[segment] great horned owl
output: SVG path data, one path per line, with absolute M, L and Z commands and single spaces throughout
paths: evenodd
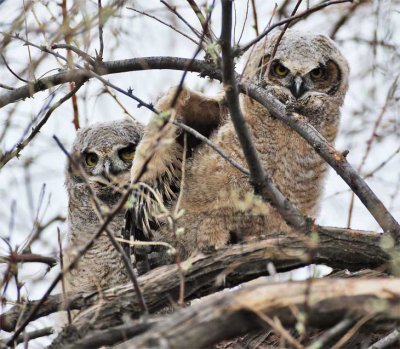
M 66 174 L 66 185 L 69 198 L 68 211 L 68 222 L 69 228 L 67 257 L 71 258 L 76 254 L 77 248 L 85 244 L 99 229 L 100 221 L 95 209 L 93 201 L 93 193 L 97 198 L 103 211 L 107 212 L 118 202 L 124 186 L 129 185 L 129 172 L 136 147 L 142 136 L 143 130 L 142 125 L 132 120 L 125 120 L 100 123 L 79 130 L 72 147 L 71 158 L 67 165 Z M 127 278 L 122 260 L 104 232 L 94 243 L 92 247 L 80 260 L 78 265 L 67 278 L 69 290 L 77 292 L 91 290 L 101 287 L 109 287 L 126 282 Z M 116 235 L 120 234 L 124 219 L 124 212 L 119 212 L 107 227 Z
M 203 143 L 192 151 L 186 164 L 183 193 L 179 191 L 182 174 L 183 145 L 181 131 L 171 122 L 167 133 L 170 139 L 154 146 L 154 142 L 159 132 L 160 116 L 155 118 L 148 127 L 135 155 L 132 170 L 133 179 L 143 166 L 143 160 L 150 151 L 155 152 L 142 179 L 155 190 L 149 195 L 143 190 L 136 193 L 136 204 L 132 209 L 137 231 L 142 232 L 144 237 L 167 242 L 176 247 L 181 257 L 185 258 L 197 250 L 211 246 L 217 248 L 237 240 L 259 239 L 273 232 L 293 232 L 280 215 L 269 203 L 263 202 L 254 194 L 248 177 L 232 166 L 212 149 Z M 265 42 L 259 44 L 250 54 L 242 77 L 262 86 L 287 106 L 288 110 L 300 113 L 329 141 L 333 142 L 337 133 L 341 108 L 348 86 L 349 67 L 346 60 L 332 41 L 327 36 L 288 30 L 284 35 L 274 56 L 272 54 L 279 32 L 272 36 Z M 283 194 L 305 214 L 312 216 L 316 213 L 327 165 L 305 140 L 287 126 L 272 117 L 267 109 L 245 95 L 241 95 L 241 107 L 264 169 Z M 210 139 L 230 157 L 246 167 L 246 162 L 232 123 L 224 108 L 222 98 L 209 98 L 184 88 L 171 114 L 178 120 L 200 130 L 199 125 L 209 125 Z M 177 235 L 156 208 L 160 200 L 172 211 L 176 211 L 177 203 L 185 213 L 174 226 L 183 227 Z M 157 109 L 169 113 L 175 92 L 172 88 L 157 104 Z M 181 198 L 176 200 L 180 192 Z

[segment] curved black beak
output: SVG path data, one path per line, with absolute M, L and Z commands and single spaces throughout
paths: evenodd
M 290 90 L 295 98 L 297 99 L 301 97 L 307 90 L 304 85 L 304 82 L 302 77 L 298 75 L 292 80 L 292 82 L 290 86 Z

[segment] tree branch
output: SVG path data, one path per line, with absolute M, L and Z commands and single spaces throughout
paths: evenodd
M 189 66 L 191 72 L 199 72 L 203 77 L 206 76 L 221 80 L 220 74 L 214 65 L 201 60 L 193 60 L 185 58 L 171 57 L 140 57 L 131 59 L 111 61 L 99 64 L 96 71 L 98 75 L 104 75 L 134 71 L 157 69 L 186 70 Z M 90 77 L 87 71 L 80 69 L 72 69 L 44 78 L 36 80 L 34 83 L 29 83 L 12 91 L 8 91 L 0 95 L 0 108 L 17 101 L 26 98 L 31 97 L 36 93 L 67 82 L 78 82 Z
M 170 348 L 197 347 L 209 347 L 223 340 L 239 336 L 251 330 L 268 328 L 267 324 L 260 320 L 266 317 L 271 318 L 278 318 L 282 325 L 293 326 L 298 320 L 295 313 L 302 312 L 306 314 L 308 327 L 327 328 L 335 324 L 350 312 L 357 316 L 366 316 L 379 317 L 379 321 L 393 321 L 398 322 L 400 318 L 400 306 L 399 302 L 400 292 L 400 279 L 315 279 L 298 282 L 272 283 L 268 281 L 261 281 L 255 285 L 245 286 L 238 290 L 227 293 L 218 294 L 208 299 L 176 312 L 153 326 L 145 333 L 115 347 L 119 349 L 130 348 L 166 347 Z M 386 305 L 381 308 L 370 305 L 379 302 Z
M 318 244 L 305 237 L 299 236 L 283 236 L 279 234 L 261 241 L 228 246 L 209 255 L 201 254 L 182 264 L 185 275 L 185 300 L 195 299 L 226 287 L 232 287 L 259 276 L 268 275 L 266 266 L 269 262 L 273 263 L 277 272 L 286 271 L 313 263 L 323 264 L 336 268 L 354 270 L 377 267 L 383 265 L 389 261 L 389 256 L 380 246 L 380 234 L 362 231 L 323 227 L 319 227 L 318 234 Z M 89 318 L 96 312 L 96 329 L 100 329 L 120 325 L 126 315 L 134 318 L 143 315 L 139 302 L 131 283 L 100 292 L 82 293 L 72 297 L 69 303 L 70 309 L 85 309 L 95 304 L 93 311 L 87 311 L 85 315 Z M 180 278 L 176 265 L 166 265 L 153 270 L 139 277 L 138 281 L 150 312 L 154 312 L 163 308 L 179 295 Z M 30 301 L 24 304 L 15 306 L 5 313 L 0 315 L 0 329 L 12 332 L 21 314 L 21 309 L 25 309 L 24 321 L 28 316 L 34 320 L 60 310 L 64 300 L 61 294 L 48 297 L 38 310 L 36 314 L 30 315 L 41 301 Z M 307 253 L 312 248 L 313 254 Z
M 19 254 L 14 252 L 10 255 L 5 257 L 0 257 L 0 263 L 40 263 L 47 264 L 50 268 L 54 267 L 57 263 L 57 259 L 53 257 L 44 256 L 36 254 L 30 253 L 25 253 Z

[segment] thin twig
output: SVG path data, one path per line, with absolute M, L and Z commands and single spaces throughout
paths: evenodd
M 0 83 L 0 88 L 3 88 L 9 90 L 15 90 L 15 88 L 4 84 L 2 83 Z
M 185 37 L 191 41 L 197 46 L 198 44 L 195 40 L 183 32 L 173 26 L 174 25 L 169 24 L 158 18 L 145 12 L 135 9 L 136 8 L 127 7 L 127 9 L 131 10 L 138 13 L 153 19 L 166 26 L 170 28 L 181 35 Z
M 45 125 L 49 118 L 56 109 L 66 101 L 76 94 L 79 89 L 80 89 L 84 82 L 79 83 L 68 93 L 51 106 L 44 116 L 36 126 L 32 129 L 30 134 L 24 140 L 17 144 L 16 149 L 11 151 L 7 152 L 0 157 L 0 169 L 2 168 L 12 159 L 19 156 L 21 152 L 32 140 L 40 131 L 43 126 Z
M 341 335 L 351 327 L 355 323 L 355 319 L 350 317 L 346 317 L 334 326 L 326 331 L 309 345 L 305 349 L 320 349 L 327 348 L 337 337 Z
M 217 146 L 208 138 L 204 136 L 200 133 L 192 128 L 182 123 L 177 121 L 173 121 L 173 124 L 185 131 L 191 134 L 195 137 L 200 140 L 218 153 L 224 159 L 234 167 L 240 171 L 244 174 L 248 176 L 250 173 L 249 171 L 236 161 L 225 154 L 225 153 L 221 148 Z
M 371 134 L 367 141 L 367 146 L 365 152 L 359 165 L 357 168 L 357 172 L 361 172 L 364 166 L 372 148 L 373 141 L 374 141 L 377 135 L 377 131 L 382 121 L 388 107 L 389 107 L 389 103 L 397 87 L 400 76 L 400 74 L 397 74 L 390 86 L 386 95 L 385 102 L 381 109 L 379 114 L 375 121 L 372 129 Z M 352 219 L 352 215 L 354 206 L 354 192 L 352 192 L 351 197 L 349 208 L 348 218 L 347 223 L 347 227 L 350 228 Z
M 42 263 L 47 265 L 51 268 L 55 266 L 57 263 L 57 259 L 53 257 L 43 256 L 38 254 L 30 253 L 20 253 L 12 252 L 11 254 L 5 257 L 0 256 L 0 263 Z
M 247 44 L 235 50 L 234 56 L 240 56 L 245 52 L 251 47 L 257 43 L 263 38 L 270 32 L 274 29 L 282 25 L 297 19 L 307 16 L 312 13 L 320 10 L 328 6 L 344 3 L 350 2 L 353 0 L 335 0 L 333 1 L 328 1 L 324 2 L 294 16 L 289 17 L 276 23 L 265 30 L 258 36 Z
M 72 31 L 69 24 L 70 18 L 69 20 L 67 9 L 67 0 L 62 0 L 61 6 L 63 19 L 62 26 L 62 31 L 64 35 L 64 39 L 67 46 L 70 46 L 71 36 Z M 72 121 L 76 130 L 80 129 L 79 115 L 79 111 L 78 107 L 77 98 L 75 94 L 71 95 L 71 100 L 73 112 L 73 119 Z M 72 69 L 74 64 L 73 57 L 70 49 L 67 48 L 67 61 L 66 59 L 68 70 Z M 70 91 L 73 91 L 75 87 L 74 82 L 69 82 Z
M 101 0 L 98 0 L 98 22 L 99 40 L 100 47 L 99 49 L 99 53 L 97 57 L 97 59 L 98 59 L 102 60 L 103 58 L 104 47 L 103 36 L 103 24 L 102 5 Z
M 329 36 L 333 39 L 335 39 L 337 33 L 345 24 L 349 19 L 351 19 L 354 13 L 360 5 L 364 4 L 367 2 L 365 0 L 362 0 L 355 2 L 350 6 L 348 10 L 343 12 L 343 14 L 335 24 L 331 30 Z
M 8 64 L 3 54 L 1 54 L 1 56 L 3 60 L 3 62 L 8 70 L 9 70 L 9 72 L 19 80 L 26 83 L 29 83 L 29 81 L 25 79 L 24 79 L 14 72 Z
M 121 109 L 122 109 L 123 113 L 130 117 L 130 118 L 135 119 L 135 118 L 122 103 L 116 95 L 115 93 L 111 92 L 111 91 L 108 86 L 104 86 L 104 93 L 105 93 L 109 94 Z
M 388 158 L 383 161 L 377 166 L 372 170 L 366 174 L 365 174 L 363 178 L 366 179 L 367 179 L 373 176 L 391 161 L 396 155 L 400 153 L 400 147 L 398 147 Z
M 187 0 L 187 1 L 199 20 L 200 23 L 203 29 L 203 35 L 208 38 L 212 43 L 213 40 L 212 34 L 211 32 L 208 24 L 209 20 L 206 20 L 206 19 L 198 6 L 194 0 Z
M 284 26 L 278 37 L 273 49 L 271 56 L 269 65 L 270 65 L 275 56 L 280 43 L 284 35 L 292 21 L 287 21 Z M 291 17 L 293 17 L 296 13 L 299 7 L 302 2 L 302 0 L 298 0 L 290 16 Z M 267 71 L 269 71 L 269 67 L 268 66 Z
M 52 44 L 51 47 L 51 49 L 65 49 L 70 50 L 75 53 L 83 59 L 94 67 L 96 64 L 95 59 L 85 52 L 81 50 L 74 46 L 65 44 Z
M 267 323 L 274 330 L 277 335 L 279 335 L 287 341 L 292 346 L 297 349 L 304 349 L 304 346 L 289 333 L 283 326 L 278 317 L 275 317 L 272 319 L 266 315 L 265 315 L 261 312 L 258 311 L 254 313 L 256 313 L 258 317 Z
M 199 32 L 199 31 L 194 28 L 184 17 L 180 15 L 176 8 L 176 6 L 172 6 L 167 3 L 166 1 L 162 0 L 160 2 L 165 5 L 168 9 L 178 17 L 199 39 L 202 35 Z
M 340 349 L 354 334 L 358 332 L 361 327 L 367 322 L 377 315 L 373 313 L 369 314 L 367 314 L 364 316 L 354 324 L 352 328 L 330 349 Z
M 65 275 L 62 275 L 61 281 L 63 298 L 64 298 L 65 302 L 65 309 L 67 312 L 68 323 L 70 326 L 72 322 L 72 318 L 70 308 L 67 300 L 65 282 Z M 63 249 L 62 245 L 61 234 L 59 228 L 57 228 L 57 233 L 59 249 L 60 266 L 61 270 L 64 270 L 64 266 Z
M 253 15 L 253 19 L 254 23 L 253 26 L 257 36 L 259 36 L 258 20 L 257 11 L 255 3 L 255 0 L 251 0 L 252 9 Z

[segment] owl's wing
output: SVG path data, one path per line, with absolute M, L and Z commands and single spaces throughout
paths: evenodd
M 132 167 L 131 174 L 132 182 L 137 184 L 132 196 L 131 207 L 127 214 L 129 233 L 133 235 L 134 240 L 151 241 L 154 233 L 161 225 L 165 223 L 167 211 L 177 199 L 180 190 L 182 173 L 182 161 L 184 157 L 190 158 L 196 148 L 202 143 L 190 134 L 186 134 L 186 154 L 184 154 L 184 133 L 172 123 L 171 119 L 178 121 L 196 130 L 204 136 L 209 137 L 220 124 L 224 113 L 221 112 L 223 103 L 222 97 L 211 98 L 184 88 L 178 98 L 172 110 L 171 105 L 175 97 L 176 88 L 172 88 L 159 99 L 154 109 L 161 113 L 155 116 L 146 128 L 142 140 L 138 146 Z M 135 249 L 137 254 L 143 252 L 148 253 L 148 248 Z M 165 123 L 166 117 L 170 118 L 169 122 Z

